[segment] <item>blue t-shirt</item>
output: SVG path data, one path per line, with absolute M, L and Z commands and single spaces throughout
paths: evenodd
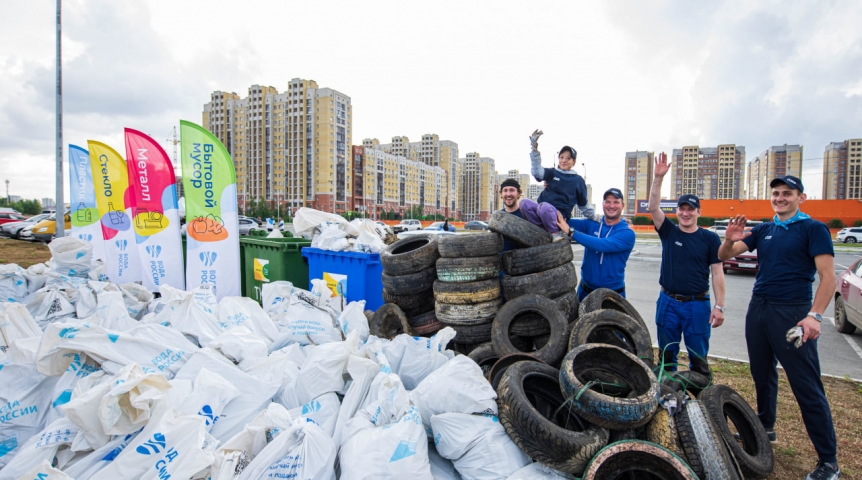
M 520 248 L 524 248 L 516 243 L 511 241 L 505 237 L 503 237 L 503 248 L 502 252 L 504 252 Z M 513 212 L 506 212 L 516 216 L 520 218 L 524 218 L 520 209 Z M 501 210 L 505 212 L 505 209 Z
M 675 294 L 692 295 L 707 292 L 709 288 L 710 265 L 722 262 L 718 257 L 718 251 L 721 241 L 718 235 L 713 232 L 699 228 L 695 232 L 689 233 L 684 232 L 675 224 L 666 218 L 657 230 L 662 243 L 662 258 L 659 284 L 667 290 Z
M 743 240 L 751 251 L 757 250 L 759 267 L 752 295 L 764 297 L 768 300 L 800 303 L 806 300 L 810 302 L 813 298 L 812 287 L 816 270 L 815 257 L 824 254 L 834 255 L 833 245 L 830 233 L 825 224 L 812 219 L 808 219 L 789 224 L 787 230 L 770 222 L 757 225 L 752 230 L 752 234 Z
M 570 219 L 574 206 L 584 207 L 587 203 L 586 195 L 587 191 L 586 185 L 583 177 L 575 173 L 562 173 L 554 168 L 545 168 L 543 178 L 537 180 L 547 182 L 547 186 L 540 194 L 537 200 L 538 203 L 546 202 L 549 203 L 559 210 L 565 219 Z

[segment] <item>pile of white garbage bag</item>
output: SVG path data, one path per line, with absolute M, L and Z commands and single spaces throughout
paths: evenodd
M 447 327 L 430 339 L 401 335 L 390 341 L 370 335 L 363 301 L 344 304 L 323 283 L 315 282 L 311 291 L 295 288 L 287 281 L 263 285 L 263 306 L 247 298 L 226 297 L 219 301 L 207 286 L 186 292 L 163 286 L 160 299 L 133 284 L 118 285 L 98 280 L 88 247 L 81 242 L 64 246 L 74 261 L 56 255 L 61 239 L 51 243 L 55 256 L 49 264 L 25 269 L 3 264 L 0 278 L 0 480 L 31 479 L 249 479 L 272 478 L 323 479 L 556 479 L 565 477 L 529 459 L 509 438 L 497 417 L 496 394 L 476 363 L 445 348 L 456 332 Z
M 342 251 L 353 251 L 367 253 L 378 253 L 387 246 L 384 241 L 388 238 L 389 232 L 382 226 L 369 219 L 355 219 L 349 222 L 339 215 L 304 207 L 297 210 L 293 223 L 295 234 L 311 240 L 311 247 L 325 250 Z

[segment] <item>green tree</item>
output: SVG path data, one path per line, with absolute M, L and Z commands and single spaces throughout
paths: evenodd
M 26 199 L 15 201 L 17 202 L 8 202 L 6 198 L 3 196 L 0 200 L 0 207 L 6 207 L 14 209 L 22 213 L 22 214 L 33 215 L 41 213 L 42 207 L 40 201 L 35 199 L 26 200 Z
M 649 225 L 653 222 L 652 221 L 651 217 L 638 215 L 633 217 L 632 220 L 633 225 Z
M 845 227 L 845 225 L 843 221 L 839 219 L 831 219 L 827 224 L 829 228 L 834 229 L 840 229 Z
M 862 219 L 858 219 L 854 221 L 853 226 L 856 227 L 862 227 Z

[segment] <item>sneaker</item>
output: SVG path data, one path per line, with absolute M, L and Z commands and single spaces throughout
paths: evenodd
M 775 444 L 777 442 L 777 438 L 776 434 L 773 430 L 769 430 L 768 429 L 767 434 L 768 439 L 771 444 Z M 741 436 L 738 432 L 733 434 L 733 438 L 738 441 L 742 441 Z
M 817 467 L 805 477 L 805 480 L 836 480 L 841 478 L 841 472 L 838 467 L 837 463 L 833 464 L 825 462 L 818 461 Z
M 570 241 L 570 237 L 561 231 L 558 231 L 552 235 L 552 242 Z

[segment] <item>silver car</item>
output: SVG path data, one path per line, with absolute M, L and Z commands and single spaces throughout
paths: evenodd
M 256 220 L 249 217 L 238 217 L 239 231 L 240 235 L 249 235 L 251 231 L 260 230 L 261 226 Z
M 0 228 L 0 234 L 14 238 L 18 238 L 19 233 L 26 227 L 31 226 L 50 216 L 50 214 L 39 214 L 22 221 L 3 224 Z

